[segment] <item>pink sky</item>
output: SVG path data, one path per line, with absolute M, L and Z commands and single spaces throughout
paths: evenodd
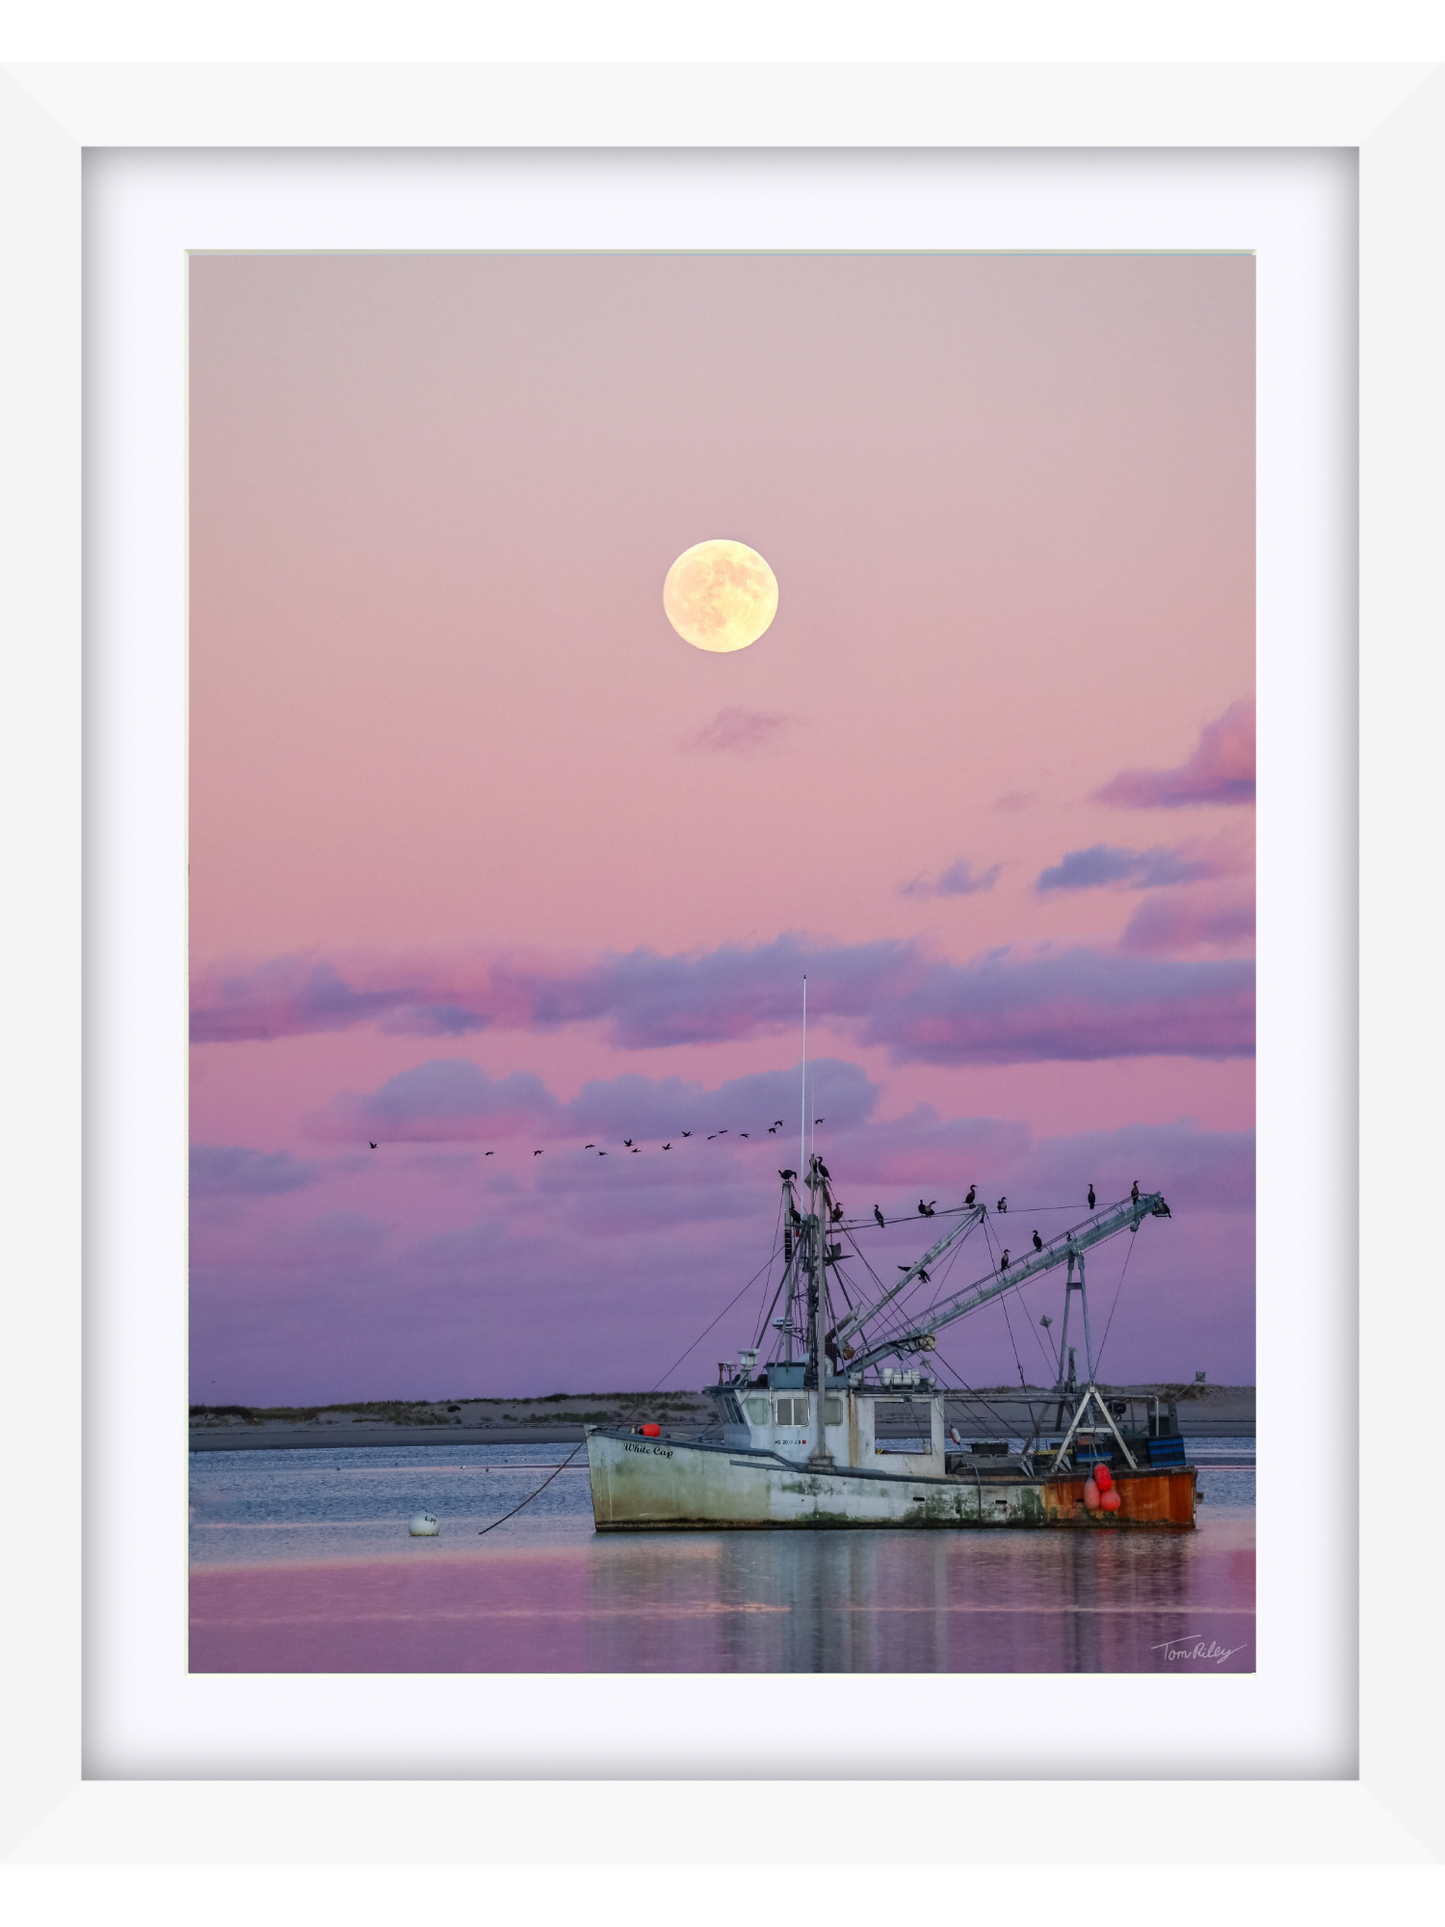
M 850 1205 L 1006 1175 L 1042 1206 L 1141 1180 L 1181 1198 L 1174 1221 L 1142 1233 L 1106 1369 L 1116 1375 L 1252 1378 L 1253 262 L 1246 257 L 202 256 L 191 262 L 191 929 L 195 982 L 193 1396 L 257 1401 L 650 1385 L 765 1257 L 775 1210 L 771 1151 L 690 1144 L 687 1169 L 657 1145 L 724 1084 L 746 1121 L 760 1078 L 795 1079 L 797 979 L 810 972 L 810 1049 L 857 1080 L 829 1160 Z M 662 577 L 683 548 L 717 535 L 756 547 L 779 579 L 778 618 L 753 648 L 719 657 L 688 648 L 662 614 Z M 972 1383 L 1016 1374 L 1002 1318 L 965 1324 L 946 1347 Z M 700 1382 L 749 1335 L 738 1312 L 668 1382 Z M 584 1136 L 656 1133 L 643 1159 L 583 1161 Z

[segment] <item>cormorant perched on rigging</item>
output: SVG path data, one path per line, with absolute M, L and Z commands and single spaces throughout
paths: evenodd
M 845 1214 L 841 1203 L 834 1203 L 832 1210 L 831 1222 L 836 1223 L 840 1222 Z
M 918 1207 L 919 1214 L 929 1218 L 936 1214 L 934 1208 L 937 1200 L 926 1202 L 920 1199 Z
M 920 1266 L 917 1273 L 919 1280 L 924 1283 L 930 1282 L 930 1278 L 928 1272 Z M 900 1265 L 896 1267 L 901 1271 L 905 1272 L 910 1271 L 913 1267 L 909 1265 Z
M 873 1208 L 873 1213 L 880 1228 L 885 1228 L 886 1222 L 880 1208 L 875 1204 Z
M 796 1171 L 789 1169 L 779 1170 L 779 1176 L 785 1181 L 789 1181 L 796 1180 L 797 1176 Z
M 1000 1262 L 1000 1271 L 1006 1271 L 1009 1265 L 1010 1259 L 1010 1254 L 1008 1248 L 1004 1248 Z
M 1139 1186 L 1137 1180 L 1134 1180 L 1131 1189 L 1131 1198 L 1133 1203 L 1137 1204 L 1139 1200 Z
M 1093 1183 L 1091 1182 L 1088 1188 L 1088 1202 L 1090 1209 L 1094 1209 L 1096 1202 L 1096 1197 Z
M 976 1196 L 976 1185 L 972 1184 L 971 1185 L 964 1201 L 966 1206 L 973 1206 Z
M 1043 1240 L 1035 1228 L 1032 1234 L 1033 1247 L 1037 1251 L 1042 1251 L 1043 1247 Z
M 825 1165 L 820 1159 L 817 1164 L 817 1168 L 818 1172 L 825 1181 L 830 1181 L 830 1173 Z
M 1006 1196 L 1002 1196 L 997 1200 L 996 1207 L 996 1211 L 1001 1214 L 1006 1214 L 1007 1208 L 1007 1201 Z

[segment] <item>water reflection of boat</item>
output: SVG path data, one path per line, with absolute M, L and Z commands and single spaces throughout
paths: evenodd
M 600 1531 L 742 1527 L 1194 1526 L 1196 1469 L 1186 1463 L 1174 1409 L 1154 1400 L 1111 1397 L 1097 1386 L 1085 1272 L 1086 1253 L 1150 1219 L 1171 1216 L 1162 1194 L 1139 1192 L 1103 1207 L 1012 1261 L 1006 1248 L 995 1254 L 989 1211 L 981 1202 L 928 1210 L 946 1225 L 928 1249 L 886 1284 L 872 1268 L 863 1242 L 875 1221 L 846 1218 L 821 1157 L 811 1156 L 804 1177 L 783 1171 L 780 1229 L 772 1260 L 782 1273 L 758 1334 L 775 1331 L 771 1358 L 758 1370 L 759 1348 L 742 1350 L 708 1390 L 715 1416 L 702 1433 L 665 1432 L 659 1427 L 590 1427 L 587 1442 L 595 1523 Z M 1065 1284 L 1055 1383 L 1047 1391 L 1009 1394 L 1006 1417 L 983 1395 L 941 1384 L 934 1360 L 938 1332 L 1044 1273 L 1060 1273 Z M 949 1292 L 947 1275 L 971 1250 L 990 1259 L 967 1283 Z M 1085 1369 L 1081 1383 L 1068 1333 L 1077 1295 Z M 990 1435 L 964 1440 L 956 1419 L 963 1411 L 971 1431 Z M 1028 1415 L 1027 1437 L 1018 1435 L 1020 1405 Z

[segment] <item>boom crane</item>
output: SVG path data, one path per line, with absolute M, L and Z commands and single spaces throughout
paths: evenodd
M 959 1290 L 932 1308 L 925 1317 L 849 1361 L 850 1370 L 857 1373 L 885 1356 L 933 1349 L 927 1341 L 938 1331 L 1033 1277 L 1079 1259 L 1081 1253 L 1125 1230 L 1135 1232 L 1147 1216 L 1167 1217 L 1171 1215 L 1162 1193 L 1143 1193 L 1106 1208 L 1046 1242 L 1042 1249 Z M 877 1300 L 838 1325 L 836 1336 L 863 1327 L 925 1267 L 983 1218 L 983 1207 L 975 1207 L 891 1288 Z

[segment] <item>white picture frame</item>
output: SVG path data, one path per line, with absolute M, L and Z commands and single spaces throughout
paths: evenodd
M 80 314 L 81 154 L 97 146 L 605 146 L 1351 146 L 1359 151 L 1361 263 L 1361 636 L 1364 907 L 1361 959 L 1368 1014 L 1362 1093 L 1366 1191 L 1428 1211 L 1430 1148 L 1391 1083 L 1391 1063 L 1433 1064 L 1419 1025 L 1430 930 L 1400 824 L 1418 801 L 1430 724 L 1425 636 L 1438 635 L 1441 597 L 1420 518 L 1441 492 L 1428 466 L 1439 423 L 1429 361 L 1441 332 L 1439 211 L 1445 164 L 1445 80 L 1432 68 L 1204 69 L 1099 66 L 1085 69 L 790 69 L 785 98 L 766 71 L 610 67 L 603 82 L 589 70 L 311 69 L 302 95 L 286 70 L 13 68 L 2 82 L 7 257 L 28 298 L 4 311 L 4 366 L 28 372 L 15 387 L 19 443 L 11 470 L 7 631 L 23 637 L 27 727 L 5 772 L 19 911 L 37 941 L 10 964 L 12 1000 L 29 1011 L 11 1146 L 10 1311 L 17 1356 L 46 1366 L 15 1375 L 17 1487 L 45 1528 L 4 1605 L 5 1652 L 22 1735 L 8 1751 L 0 1843 L 18 1859 L 188 1859 L 368 1858 L 376 1840 L 467 1839 L 467 1860 L 553 1858 L 559 1827 L 571 1860 L 615 1859 L 636 1782 L 553 1783 L 544 1801 L 524 1782 L 447 1782 L 188 1780 L 184 1760 L 153 1780 L 87 1779 L 82 1765 L 80 1564 L 82 1327 L 79 1258 Z M 1190 1826 L 1178 1859 L 1245 1858 L 1424 1860 L 1442 1847 L 1426 1702 L 1439 1688 L 1419 1664 L 1411 1596 L 1430 1557 L 1406 1454 L 1361 1508 L 1361 1685 L 1359 1778 L 1188 1782 Z M 1364 1275 L 1380 1282 L 1361 1304 L 1361 1433 L 1424 1407 L 1439 1313 L 1423 1279 L 1410 1277 L 1404 1221 L 1372 1228 Z M 1036 1858 L 1037 1834 L 1008 1784 L 971 1784 L 978 1849 L 954 1835 L 945 1858 Z M 669 1859 L 713 1858 L 736 1793 L 701 1812 L 683 1784 L 649 1786 L 649 1833 L 669 1839 Z M 1320 1503 L 1356 1503 L 1354 1440 L 1323 1491 L 1330 1441 L 1314 1441 L 1300 1475 Z M 874 1811 L 925 1829 L 949 1788 L 869 1786 Z M 1129 1788 L 1143 1831 L 1179 1802 L 1179 1781 Z M 826 1810 L 826 1784 L 790 1789 L 797 1825 Z M 84 1345 L 127 1342 L 92 1315 Z M 1113 1858 L 1071 1840 L 1068 1859 Z

